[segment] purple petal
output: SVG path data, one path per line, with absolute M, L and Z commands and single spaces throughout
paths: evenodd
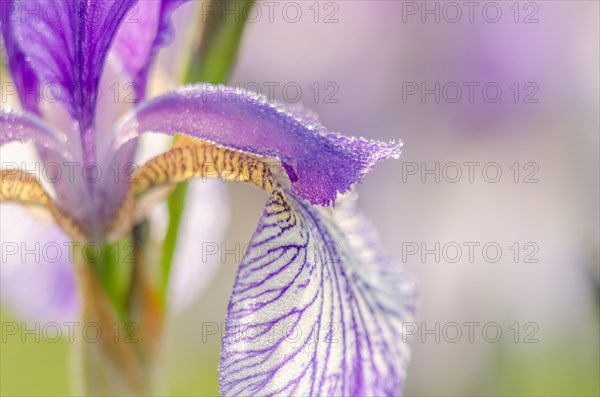
M 110 0 L 85 1 L 57 0 L 43 4 L 36 0 L 9 0 L 2 3 L 2 9 L 3 33 L 9 55 L 20 54 L 18 59 L 9 63 L 13 75 L 22 76 L 27 79 L 32 70 L 41 85 L 55 84 L 60 88 L 62 102 L 73 118 L 78 121 L 86 159 L 92 159 L 94 150 L 93 124 L 96 100 L 98 100 L 98 85 L 107 53 L 113 38 L 122 20 L 137 0 L 125 0 L 117 2 Z M 25 65 L 25 71 L 16 69 Z
M 39 178 L 46 178 L 53 186 L 56 192 L 56 200 L 61 207 L 69 210 L 69 213 L 86 226 L 89 224 L 88 214 L 95 203 L 88 190 L 81 160 L 77 155 L 72 153 L 64 135 L 58 132 L 35 116 L 30 114 L 17 112 L 9 109 L 0 109 L 0 146 L 13 142 L 19 142 L 24 143 L 30 141 L 35 143 L 45 165 L 52 164 L 47 168 L 39 167 L 35 175 Z
M 397 157 L 400 152 L 400 145 L 346 137 L 328 132 L 311 118 L 307 120 L 295 113 L 285 111 L 282 105 L 268 103 L 264 97 L 245 93 L 221 86 L 202 84 L 181 89 L 143 103 L 124 124 L 120 131 L 113 150 L 146 131 L 162 132 L 169 134 L 182 133 L 236 150 L 247 152 L 256 155 L 274 157 L 280 160 L 292 183 L 292 192 L 314 204 L 327 205 L 335 200 L 337 193 L 348 191 L 353 183 L 359 182 L 372 168 L 374 164 L 388 157 Z
M 170 43 L 174 35 L 173 29 L 170 18 L 174 10 L 187 0 L 146 0 L 137 3 L 132 9 L 121 25 L 111 49 L 111 55 L 121 64 L 116 66 L 120 75 L 130 80 L 122 83 L 133 88 L 135 96 L 129 99 L 136 103 L 144 98 L 146 91 L 146 85 L 150 67 L 160 48 Z M 125 196 L 128 187 L 121 183 L 109 183 L 109 186 L 99 192 L 103 195 L 102 205 L 100 210 L 104 217 L 109 217 Z M 101 117 L 96 124 L 99 131 L 97 148 L 99 153 L 105 153 L 104 143 L 112 141 L 113 124 L 114 120 L 109 118 L 104 121 Z M 111 163 L 103 164 L 105 169 L 115 169 L 119 164 L 124 165 L 131 164 L 137 150 L 136 142 L 131 142 L 126 149 L 122 148 L 117 158 L 113 158 Z M 117 107 L 110 101 L 100 101 L 98 111 L 102 110 L 104 115 L 113 115 Z M 115 83 L 116 79 L 108 82 L 107 91 Z M 104 78 L 113 70 L 106 68 Z
M 24 109 L 34 113 L 38 113 L 38 108 L 37 93 L 34 95 L 30 94 L 39 91 L 37 78 L 31 66 L 26 60 L 26 55 L 17 42 L 13 29 L 11 29 L 12 22 L 9 17 L 12 11 L 8 6 L 10 3 L 2 1 L 0 12 L 0 31 L 2 35 L 9 68 L 11 72 L 11 77 L 17 88 L 17 92 Z
M 0 295 L 3 308 L 9 310 L 23 319 L 38 322 L 56 322 L 60 324 L 77 319 L 80 307 L 75 275 L 68 238 L 52 221 L 44 221 L 37 219 L 24 208 L 13 204 L 1 204 L 0 209 L 0 232 L 2 248 L 2 263 L 0 269 Z
M 319 396 L 327 395 L 350 396 L 393 396 L 402 391 L 409 352 L 402 322 L 413 321 L 416 290 L 414 282 L 384 256 L 373 230 L 364 217 L 351 208 L 314 208 L 289 195 L 287 201 L 281 190 L 275 190 L 267 204 L 246 256 L 240 266 L 228 311 L 220 365 L 220 388 L 223 396 L 251 395 L 256 396 L 286 395 Z
M 149 68 L 160 47 L 169 44 L 174 34 L 170 18 L 173 11 L 187 0 L 146 0 L 138 3 L 130 12 L 130 17 L 126 18 L 118 32 L 113 45 L 113 49 L 122 63 L 127 74 L 132 77 L 138 100 L 144 97 Z
M 0 109 L 0 146 L 13 142 L 19 142 L 23 143 L 32 141 L 41 147 L 54 152 L 60 157 L 64 159 L 72 159 L 73 155 L 68 149 L 65 136 L 52 128 L 35 116 L 14 111 L 10 109 Z

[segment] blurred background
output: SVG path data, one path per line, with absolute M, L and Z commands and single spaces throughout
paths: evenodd
M 380 164 L 358 189 L 361 206 L 373 220 L 391 254 L 417 279 L 421 289 L 419 320 L 411 329 L 413 352 L 405 394 L 412 396 L 472 395 L 600 395 L 599 195 L 600 3 L 596 1 L 460 2 L 411 2 L 393 1 L 309 1 L 257 3 L 261 13 L 250 16 L 231 83 L 285 102 L 300 102 L 317 112 L 327 129 L 382 140 L 401 139 L 405 145 L 401 159 Z M 170 319 L 167 361 L 172 395 L 218 395 L 217 372 L 221 336 L 206 334 L 203 323 L 222 324 L 240 256 L 227 255 L 217 275 L 193 305 Z M 1 342 L 1 395 L 64 395 L 68 393 L 68 342 L 27 342 L 12 339 Z M 229 184 L 230 221 L 224 243 L 228 248 L 246 244 L 250 239 L 267 196 L 252 188 Z M 1 321 L 20 321 L 16 314 L 3 309 Z M 186 5 L 177 11 L 180 16 L 189 12 Z

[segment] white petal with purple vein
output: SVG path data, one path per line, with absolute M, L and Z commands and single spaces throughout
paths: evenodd
M 246 256 L 240 266 L 229 308 L 220 368 L 220 385 L 223 396 L 299 395 L 376 396 L 401 394 L 409 352 L 402 330 L 403 322 L 414 321 L 415 283 L 384 255 L 371 226 L 348 202 L 336 209 L 311 207 L 278 189 L 272 193 Z

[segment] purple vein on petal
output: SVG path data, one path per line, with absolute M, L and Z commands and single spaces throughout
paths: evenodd
M 117 2 L 110 0 L 83 1 L 55 0 L 45 11 L 26 18 L 22 16 L 22 10 L 40 10 L 39 0 L 8 0 L 3 3 L 3 21 L 7 22 L 2 31 L 7 48 L 16 49 L 7 55 L 18 54 L 18 58 L 14 61 L 9 60 L 13 77 L 34 72 L 40 85 L 57 85 L 62 93 L 60 100 L 74 119 L 78 121 L 85 160 L 94 161 L 94 131 L 93 127 L 96 103 L 98 99 L 98 84 L 109 47 L 122 20 L 137 0 L 125 0 Z M 21 66 L 24 70 L 16 70 Z M 25 62 L 20 62 L 22 56 Z
M 312 207 L 290 196 L 286 199 L 284 193 L 275 191 L 267 204 L 246 256 L 240 266 L 229 307 L 220 370 L 220 385 L 223 396 L 248 395 L 262 396 L 271 395 L 373 395 L 396 396 L 403 388 L 408 351 L 401 323 L 414 320 L 415 285 L 413 281 L 385 255 L 368 221 L 349 203 L 343 202 L 336 209 Z M 302 254 L 264 255 L 300 245 Z M 263 245 L 273 234 L 277 236 L 276 245 Z M 266 326 L 268 332 L 253 333 L 248 331 Z M 283 292 L 275 300 L 271 291 Z M 281 217 L 282 209 L 290 216 Z

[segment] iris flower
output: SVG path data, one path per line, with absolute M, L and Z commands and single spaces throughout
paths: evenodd
M 399 157 L 401 145 L 343 136 L 325 129 L 314 114 L 302 108 L 287 109 L 263 97 L 222 86 L 203 84 L 186 86 L 150 100 L 145 95 L 148 73 L 156 51 L 170 39 L 169 15 L 181 1 L 138 2 L 143 18 L 128 26 L 125 19 L 137 1 L 54 1 L 60 12 L 40 18 L 26 17 L 21 7 L 35 7 L 36 1 L 3 1 L 2 32 L 10 72 L 19 92 L 23 111 L 2 109 L 0 115 L 0 143 L 34 142 L 41 161 L 61 165 L 63 174 L 77 177 L 52 180 L 53 195 L 35 176 L 19 170 L 2 170 L 0 200 L 47 208 L 58 226 L 76 243 L 95 242 L 102 246 L 127 238 L 140 242 L 148 204 L 157 200 L 153 192 L 195 178 L 216 178 L 251 184 L 264 190 L 269 196 L 252 239 L 239 268 L 228 309 L 220 366 L 220 387 L 222 395 L 398 395 L 404 386 L 408 349 L 402 325 L 414 317 L 415 283 L 385 253 L 371 225 L 347 193 L 381 160 Z M 141 343 L 131 351 L 103 344 L 90 346 L 86 371 L 97 371 L 106 361 L 98 357 L 110 357 L 118 371 L 93 373 L 91 383 L 114 382 L 119 370 L 126 373 L 127 391 L 143 391 L 144 365 L 140 371 L 135 363 L 152 357 L 153 345 L 159 344 L 162 313 L 149 274 L 154 270 L 139 255 L 135 260 L 128 311 L 123 315 L 109 298 L 111 287 L 102 283 L 106 262 L 75 261 L 84 308 L 81 316 L 101 321 L 132 319 L 140 322 Z M 133 82 L 136 106 L 118 119 L 102 109 L 100 93 L 101 80 L 106 77 L 108 56 L 118 61 L 120 78 Z M 132 171 L 138 139 L 147 132 L 187 135 L 173 147 Z M 40 103 L 33 94 L 49 86 L 57 87 L 62 94 L 56 103 Z M 119 170 L 124 177 L 115 178 L 108 170 Z M 202 267 L 198 257 L 184 259 Z M 202 199 L 193 194 L 191 202 Z

